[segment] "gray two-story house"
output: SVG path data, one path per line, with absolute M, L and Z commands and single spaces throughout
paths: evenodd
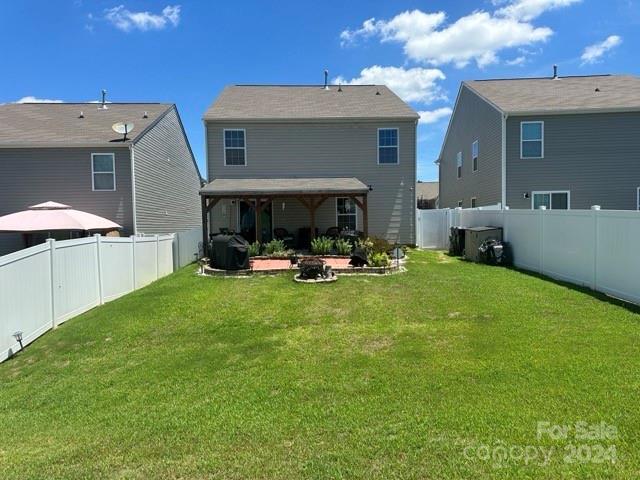
M 0 105 L 0 216 L 26 209 L 30 206 L 51 200 L 110 219 L 122 226 L 121 235 L 169 233 L 201 226 L 199 190 L 201 186 L 200 175 L 175 105 L 154 103 L 35 103 Z M 0 254 L 22 248 L 24 244 L 20 235 L 0 233 Z M 111 126 L 119 122 L 133 123 L 133 129 L 126 137 L 114 131 Z
M 586 209 L 598 204 L 604 209 L 637 210 L 640 205 L 640 77 L 610 75 L 563 77 L 554 76 L 545 78 L 467 81 L 462 83 L 439 158 L 440 192 L 440 207 L 462 207 L 466 208 L 500 204 L 510 208 L 529 209 L 544 206 L 549 209 Z
M 416 129 L 418 114 L 390 90 L 382 85 L 348 86 L 271 86 L 227 86 L 204 115 L 207 152 L 207 185 L 201 190 L 206 229 L 214 233 L 223 230 L 239 232 L 249 240 L 266 241 L 274 237 L 291 236 L 300 246 L 315 235 L 333 234 L 346 229 L 404 244 L 415 244 Z

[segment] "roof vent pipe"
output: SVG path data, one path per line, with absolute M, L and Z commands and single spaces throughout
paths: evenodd
M 324 71 L 324 88 L 325 90 L 329 90 L 328 82 L 328 78 L 329 72 L 326 68 Z
M 101 106 L 102 109 L 107 109 L 106 104 L 106 97 L 107 91 L 104 89 L 102 89 L 101 92 L 102 95 Z
M 558 79 L 558 67 L 559 66 L 555 65 L 553 67 L 553 79 Z

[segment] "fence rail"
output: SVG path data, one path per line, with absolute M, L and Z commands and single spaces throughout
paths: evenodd
M 174 235 L 160 235 L 145 237 L 116 238 L 97 235 L 93 237 L 61 241 L 49 240 L 45 243 L 0 257 L 0 361 L 5 360 L 20 347 L 13 333 L 22 332 L 24 345 L 28 344 L 49 330 L 56 327 L 67 320 L 96 306 L 117 298 L 171 273 L 174 268 L 173 248 Z
M 447 218 L 447 222 L 428 224 L 440 230 L 436 233 L 428 231 L 429 238 L 448 236 L 449 226 L 473 227 L 478 226 L 490 226 L 503 227 L 503 239 L 511 244 L 515 265 L 526 270 L 534 271 L 554 278 L 590 288 L 640 305 L 640 212 L 633 211 L 585 210 L 502 210 L 456 209 L 452 210 L 440 210 L 440 215 Z M 439 244 L 436 248 L 448 248 L 448 240 Z M 418 243 L 425 248 L 430 248 L 428 244 Z

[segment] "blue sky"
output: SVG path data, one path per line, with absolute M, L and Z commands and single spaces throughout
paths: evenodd
M 637 51 L 640 21 L 640 5 L 637 0 L 597 0 L 361 1 L 206 1 L 184 0 L 154 1 L 132 0 L 25 0 L 4 2 L 0 16 L 0 38 L 5 46 L 0 77 L 0 103 L 15 102 L 26 97 L 67 101 L 97 100 L 101 88 L 106 88 L 111 101 L 169 101 L 177 104 L 202 173 L 205 160 L 202 115 L 224 85 L 238 83 L 322 83 L 323 70 L 328 67 L 332 79 L 355 83 L 387 83 L 424 116 L 419 128 L 418 177 L 423 180 L 438 179 L 435 164 L 460 81 L 467 79 L 549 75 L 555 62 L 563 75 L 602 73 L 638 73 Z

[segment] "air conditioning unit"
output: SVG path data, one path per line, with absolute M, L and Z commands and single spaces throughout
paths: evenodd
M 470 261 L 479 262 L 479 247 L 484 241 L 491 240 L 495 240 L 502 241 L 502 227 L 482 226 L 484 227 L 475 227 L 467 228 L 465 232 L 465 259 Z

